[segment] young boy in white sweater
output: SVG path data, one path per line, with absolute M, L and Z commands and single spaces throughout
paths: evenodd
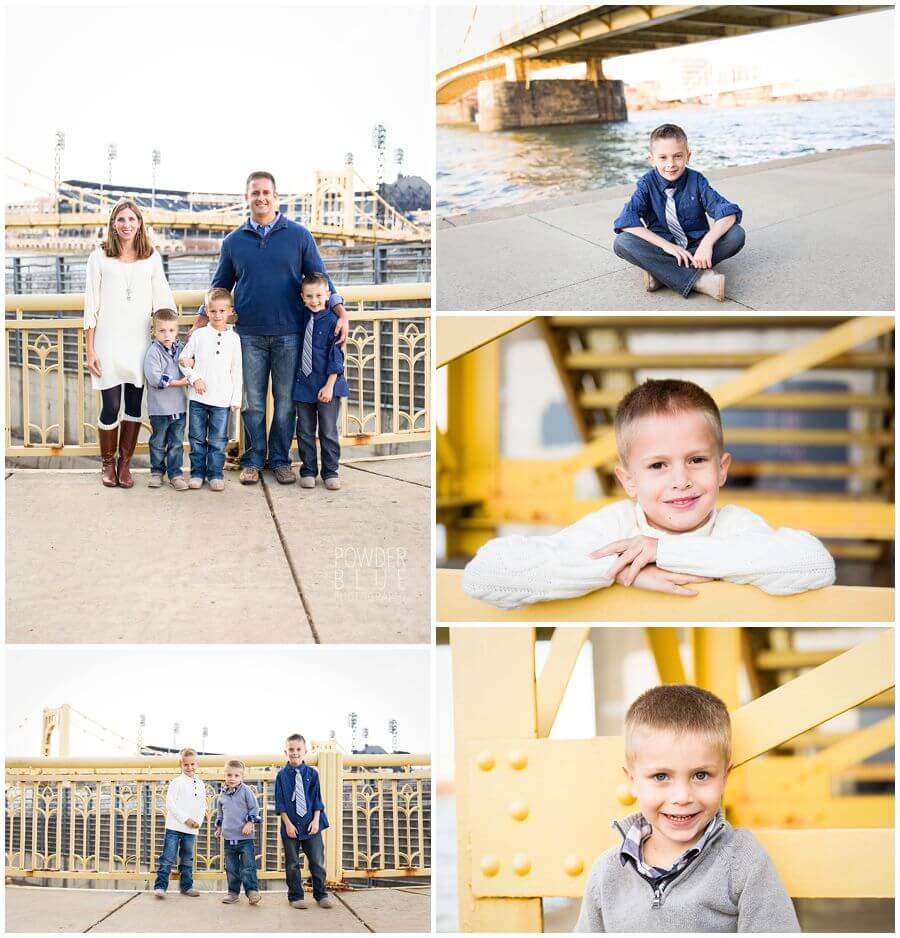
M 199 489 L 207 479 L 213 492 L 224 491 L 224 468 L 229 414 L 240 407 L 243 388 L 241 346 L 240 338 L 226 322 L 233 311 L 232 293 L 222 287 L 208 290 L 206 298 L 206 313 L 209 323 L 193 332 L 179 359 L 179 366 L 190 382 L 189 406 L 190 474 L 189 489 Z
M 196 776 L 198 765 L 198 755 L 194 749 L 186 748 L 179 753 L 181 774 L 168 784 L 166 796 L 166 814 L 164 847 L 158 861 L 154 892 L 158 899 L 165 899 L 171 869 L 179 858 L 180 890 L 182 895 L 193 897 L 200 895 L 193 885 L 193 864 L 196 833 L 202 825 L 206 812 L 206 795 L 204 782 Z
M 693 383 L 677 380 L 649 381 L 627 393 L 616 410 L 615 429 L 620 462 L 614 472 L 631 500 L 606 506 L 552 536 L 511 536 L 494 539 L 483 546 L 465 569 L 462 586 L 467 594 L 506 610 L 541 601 L 577 597 L 615 583 L 682 596 L 697 595 L 687 585 L 717 579 L 755 586 L 773 595 L 788 595 L 833 584 L 835 577 L 834 561 L 819 540 L 808 533 L 787 528 L 772 529 L 759 515 L 731 504 L 716 510 L 719 490 L 726 480 L 731 458 L 725 451 L 719 408 L 708 393 Z
M 664 685 L 645 692 L 630 707 L 625 720 L 625 776 L 640 810 L 613 824 L 622 841 L 602 854 L 590 871 L 576 932 L 687 932 L 800 932 L 794 907 L 767 852 L 748 829 L 734 828 L 723 818 L 722 799 L 731 764 L 731 720 L 725 704 L 709 691 L 689 685 Z

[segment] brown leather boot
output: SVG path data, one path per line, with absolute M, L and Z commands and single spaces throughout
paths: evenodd
M 109 487 L 116 487 L 118 483 L 115 465 L 115 460 L 118 442 L 119 429 L 117 425 L 110 429 L 98 428 L 98 432 L 102 462 L 101 480 L 103 485 Z
M 116 471 L 119 487 L 132 488 L 134 483 L 130 470 L 130 463 L 141 427 L 140 422 L 123 420 L 120 425 L 119 444 L 119 458 L 117 462 Z

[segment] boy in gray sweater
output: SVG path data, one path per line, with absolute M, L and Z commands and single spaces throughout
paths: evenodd
M 243 884 L 250 905 L 258 904 L 260 900 L 256 863 L 254 832 L 254 824 L 261 821 L 258 801 L 255 794 L 243 781 L 245 766 L 238 760 L 229 760 L 224 767 L 225 782 L 218 796 L 215 826 L 215 834 L 223 838 L 223 854 L 229 894 L 222 900 L 226 905 L 238 902 Z
M 688 685 L 668 685 L 652 688 L 634 702 L 627 713 L 625 725 L 626 777 L 641 810 L 613 824 L 623 841 L 600 856 L 591 870 L 576 930 L 582 932 L 800 932 L 793 905 L 768 854 L 749 830 L 733 828 L 723 817 L 722 798 L 731 762 L 731 721 L 725 704 L 710 692 Z
M 183 476 L 183 449 L 187 410 L 187 392 L 188 378 L 183 376 L 178 364 L 178 358 L 184 347 L 178 336 L 178 314 L 174 309 L 162 308 L 155 311 L 153 316 L 154 340 L 145 354 L 144 371 L 148 389 L 147 406 L 152 432 L 149 442 L 151 471 L 148 487 L 157 488 L 162 485 L 163 474 L 167 474 L 170 484 L 178 491 L 186 491 L 189 487 Z

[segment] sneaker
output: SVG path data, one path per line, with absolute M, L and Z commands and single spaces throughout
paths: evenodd
M 181 475 L 176 477 L 170 480 L 170 485 L 177 491 L 184 491 L 188 489 L 188 484 Z
M 255 905 L 260 902 L 261 896 L 258 891 L 251 891 L 247 894 L 248 900 L 250 905 Z
M 226 897 L 221 900 L 225 904 L 232 904 L 238 902 L 240 897 L 239 894 L 231 893 L 229 892 Z
M 209 484 L 211 490 L 215 492 L 220 492 L 224 491 L 225 483 L 223 479 L 212 479 Z
M 315 477 L 311 476 L 301 476 L 299 482 L 300 480 L 300 487 L 306 489 L 311 489 L 315 487 L 316 482 Z
M 333 908 L 333 904 L 330 898 L 326 896 L 318 900 L 317 899 L 317 904 L 324 909 L 329 909 Z
M 187 487 L 192 490 L 196 490 L 202 488 L 204 480 L 200 477 L 191 477 Z
M 336 477 L 331 477 L 324 480 L 324 484 L 326 489 L 332 491 L 339 490 L 341 487 L 341 483 L 339 478 L 335 476 Z
M 288 466 L 283 466 L 275 469 L 274 474 L 277 481 L 282 484 L 293 484 L 296 480 L 296 475 L 292 469 Z
M 157 899 L 166 899 L 166 891 L 163 889 L 158 887 L 154 889 L 154 894 Z
M 196 888 L 192 887 L 185 890 L 180 891 L 182 896 L 191 897 L 197 897 L 201 894 L 199 892 Z
M 161 487 L 163 479 L 161 474 L 157 473 L 151 473 L 149 477 L 148 486 L 150 488 L 157 488 Z
M 306 909 L 309 907 L 304 899 L 290 901 L 290 907 L 298 909 Z
M 243 484 L 254 484 L 259 482 L 259 471 L 253 467 L 246 467 L 241 470 L 239 477 L 239 481 Z

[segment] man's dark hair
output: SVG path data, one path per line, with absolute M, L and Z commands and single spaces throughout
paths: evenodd
M 250 184 L 254 179 L 260 179 L 265 178 L 271 181 L 273 191 L 277 191 L 277 188 L 274 176 L 269 171 L 253 171 L 247 178 L 245 186 L 245 192 L 249 190 Z
M 316 285 L 321 285 L 328 288 L 328 280 L 324 273 L 317 271 L 312 271 L 304 274 L 302 279 L 301 288 L 307 285 L 311 286 Z
M 666 123 L 657 127 L 651 132 L 650 139 L 650 148 L 657 140 L 668 139 L 675 139 L 687 145 L 688 139 L 686 133 L 680 126 L 670 123 Z

